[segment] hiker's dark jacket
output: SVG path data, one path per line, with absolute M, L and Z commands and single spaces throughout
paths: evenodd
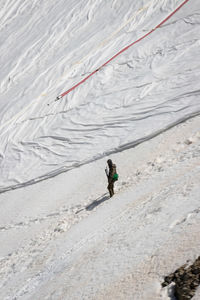
M 111 165 L 113 166 L 109 166 L 108 181 L 110 183 L 114 181 L 113 178 L 113 177 L 116 172 L 116 165 L 114 164 Z

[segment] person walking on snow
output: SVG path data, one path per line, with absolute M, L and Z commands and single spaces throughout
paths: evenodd
M 118 175 L 116 171 L 116 166 L 112 161 L 111 159 L 108 159 L 107 163 L 109 168 L 109 169 L 108 171 L 107 166 L 105 170 L 108 180 L 108 186 L 107 188 L 109 192 L 111 198 L 114 194 L 114 183 L 117 179 L 118 181 Z

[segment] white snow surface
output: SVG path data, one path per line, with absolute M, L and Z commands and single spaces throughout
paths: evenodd
M 200 4 L 198 0 L 190 0 L 171 18 L 157 30 L 119 56 L 103 68 L 87 81 L 58 102 L 53 101 L 59 94 L 70 88 L 100 66 L 125 46 L 136 40 L 154 28 L 184 1 L 164 0 L 142 1 L 130 0 L 122 1 L 118 0 L 102 1 L 97 0 L 23 1 L 2 0 L 0 14 L 0 87 L 1 91 L 0 100 L 0 192 L 46 178 L 104 156 L 130 147 L 193 115 L 200 112 L 199 89 L 200 70 L 199 65 L 200 39 Z
M 106 193 L 106 180 L 103 175 L 103 167 L 105 159 L 98 160 L 34 185 L 1 194 L 0 199 L 0 299 L 30 299 L 34 300 L 47 299 L 92 299 L 169 300 L 173 298 L 172 288 L 160 289 L 164 277 L 186 263 L 190 264 L 199 256 L 200 250 L 199 230 L 200 222 L 200 204 L 199 200 L 200 190 L 200 117 L 196 117 L 136 147 L 114 155 L 110 157 L 117 163 L 120 179 L 116 186 L 116 195 L 110 199 Z
M 190 0 L 171 18 L 159 28 L 106 65 L 80 86 L 63 98 L 55 102 L 56 97 L 83 79 L 123 48 L 152 30 L 184 1 L 174 0 L 125 0 L 58 0 L 1 0 L 0 9 L 0 160 L 0 300 L 39 300 L 43 299 L 60 300 L 105 299 L 110 300 L 173 300 L 173 284 L 163 289 L 161 285 L 164 277 L 186 263 L 191 264 L 200 254 L 199 228 L 200 224 L 200 94 L 199 82 L 200 74 L 199 60 L 200 46 L 200 0 Z M 116 196 L 109 199 L 106 187 L 107 181 L 104 170 L 108 157 L 116 163 L 120 179 L 115 185 Z M 194 299 L 200 298 L 199 288 Z

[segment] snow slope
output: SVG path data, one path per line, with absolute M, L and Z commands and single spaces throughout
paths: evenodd
M 53 102 L 57 95 L 71 87 L 97 68 L 117 52 L 149 31 L 156 26 L 183 2 L 174 0 L 132 1 L 115 1 L 80 0 L 60 1 L 10 1 L 2 0 L 1 5 L 0 32 L 1 71 L 0 78 L 1 87 L 0 104 L 0 173 L 0 190 L 3 191 L 50 177 L 111 153 L 123 150 L 132 146 L 199 112 L 200 108 L 199 95 L 199 53 L 200 47 L 199 12 L 200 6 L 198 0 L 190 0 L 170 19 L 148 37 L 132 47 L 107 65 L 86 82 L 58 102 Z
M 196 0 L 189 0 L 173 17 L 147 37 L 113 60 L 67 96 L 55 102 L 57 96 L 80 81 L 119 51 L 154 28 L 183 2 L 177 0 L 127 1 L 111 0 L 61 0 L 56 2 L 51 0 L 1 0 L 0 5 L 0 91 L 0 300 L 23 299 L 41 300 L 96 299 L 166 300 L 173 299 L 169 288 L 161 289 L 161 283 L 164 277 L 186 262 L 191 263 L 200 253 L 199 235 L 200 213 L 199 197 L 200 193 L 200 134 L 199 69 L 200 32 L 199 28 L 200 2 Z M 116 195 L 110 200 L 106 189 L 107 180 L 103 171 L 108 157 L 115 161 L 120 176 L 116 186 Z M 195 298 L 200 297 L 199 290 Z
M 0 234 L 1 245 L 0 254 L 0 299 L 132 299 L 153 300 L 157 299 L 164 300 L 169 299 L 167 290 L 161 290 L 161 284 L 163 277 L 187 262 L 192 262 L 199 254 L 200 245 L 199 240 L 200 210 L 199 200 L 200 190 L 199 182 L 200 168 L 200 117 L 196 117 L 135 148 L 113 155 L 112 159 L 117 163 L 121 179 L 116 185 L 117 195 L 110 200 L 104 192 L 106 185 L 103 175 L 103 167 L 105 159 L 96 161 L 48 180 L 29 187 L 8 192 L 1 195 L 0 208 L 1 215 Z M 96 185 L 92 184 L 94 176 L 98 179 Z

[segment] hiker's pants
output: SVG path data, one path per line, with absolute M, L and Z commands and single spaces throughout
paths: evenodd
M 108 184 L 108 187 L 107 187 L 111 198 L 114 194 L 114 181 L 110 181 Z

